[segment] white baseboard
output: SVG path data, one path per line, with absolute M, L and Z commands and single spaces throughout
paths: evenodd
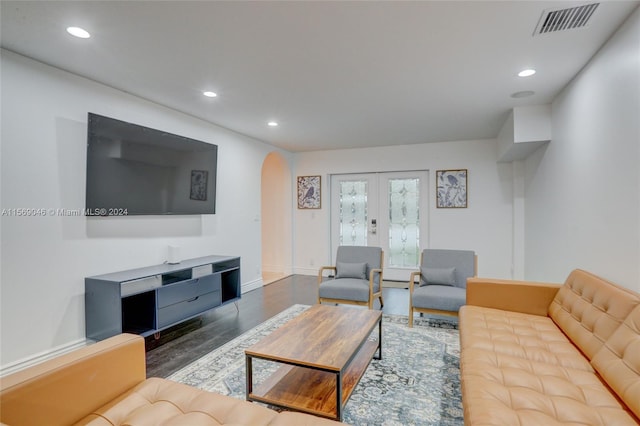
M 318 267 L 308 268 L 294 267 L 293 272 L 293 274 L 302 275 L 306 275 L 317 276 L 318 274 L 319 269 Z
M 79 340 L 47 350 L 31 356 L 0 366 L 0 377 L 5 376 L 43 362 L 85 346 L 92 342 L 80 338 Z
M 241 287 L 241 293 L 245 293 L 252 290 L 257 289 L 264 286 L 264 281 L 260 278 L 255 280 L 244 283 Z

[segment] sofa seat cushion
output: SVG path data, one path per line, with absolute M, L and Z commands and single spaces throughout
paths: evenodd
M 445 285 L 427 285 L 415 288 L 412 297 L 412 301 L 413 307 L 417 308 L 432 309 L 446 311 L 457 312 L 461 306 L 465 304 L 466 298 L 466 289 L 462 288 Z
M 474 306 L 465 306 L 460 310 L 461 370 L 462 390 L 466 424 L 483 425 L 553 425 L 557 424 L 624 425 L 637 425 L 637 420 L 603 382 L 584 355 L 576 349 L 550 318 Z
M 523 362 L 522 358 L 503 355 L 497 360 L 490 351 L 485 351 L 484 355 L 479 351 L 470 352 L 463 350 L 461 354 L 461 379 L 465 423 L 476 425 L 568 425 L 637 425 L 634 417 L 594 372 L 568 368 L 554 364 L 547 364 L 543 362 Z
M 471 354 L 477 350 L 483 355 L 487 350 L 497 360 L 504 356 L 520 358 L 526 361 L 539 362 L 587 371 L 594 371 L 589 362 L 558 328 L 550 318 L 546 317 L 488 308 L 466 305 L 460 309 L 460 336 L 461 350 L 467 351 Z
M 354 301 L 367 302 L 369 299 L 369 281 L 353 278 L 342 278 L 338 279 L 334 279 L 322 282 L 319 287 L 319 297 L 329 299 L 356 300 Z M 374 286 L 374 292 L 378 291 L 375 285 Z
M 312 416 L 290 412 L 279 413 L 262 406 L 223 395 L 208 392 L 186 385 L 159 378 L 149 378 L 123 395 L 95 411 L 80 421 L 77 425 L 105 426 L 122 425 L 154 426 L 159 425 L 184 425 L 197 426 L 220 425 L 301 425 L 318 426 L 338 423 Z

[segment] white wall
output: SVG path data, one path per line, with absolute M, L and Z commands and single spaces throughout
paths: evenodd
M 1 363 L 5 366 L 38 354 L 84 341 L 84 277 L 92 275 L 161 263 L 166 260 L 169 245 L 180 246 L 182 259 L 214 254 L 242 256 L 242 279 L 244 288 L 260 285 L 261 250 L 260 229 L 261 171 L 263 160 L 273 147 L 144 100 L 8 52 L 2 51 L 1 99 L 2 111 L 1 208 L 80 209 L 84 207 L 87 111 L 93 112 L 167 131 L 218 145 L 217 214 L 200 216 L 96 218 L 48 216 L 40 217 L 2 217 L 1 256 Z M 281 152 L 287 158 L 292 158 L 289 153 Z
M 537 151 L 526 162 L 526 232 L 526 278 L 549 281 L 562 281 L 573 268 L 582 268 L 640 292 L 640 9 L 636 9 L 627 21 L 553 103 L 553 139 L 551 143 Z
M 331 264 L 335 255 L 331 253 L 329 232 L 330 212 L 329 174 L 415 170 L 429 170 L 429 219 L 428 240 L 423 248 L 462 248 L 475 250 L 479 258 L 479 275 L 506 278 L 512 278 L 512 213 L 513 201 L 511 164 L 497 164 L 497 140 L 479 140 L 473 141 L 430 143 L 412 145 L 299 153 L 295 157 L 295 175 L 322 175 L 322 210 L 296 210 L 294 214 L 294 273 L 316 274 L 320 266 Z M 468 209 L 436 209 L 435 204 L 435 171 L 439 169 L 468 169 Z

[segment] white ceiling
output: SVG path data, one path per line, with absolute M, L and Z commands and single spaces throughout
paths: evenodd
M 513 106 L 547 104 L 574 77 L 640 2 L 636 1 L 606 1 L 600 4 L 587 27 L 532 37 L 543 10 L 586 3 L 565 1 L 333 2 L 93 1 L 1 1 L 1 47 L 147 99 L 294 152 L 325 149 L 494 138 Z M 81 26 L 93 34 L 89 40 L 76 39 L 65 33 L 66 26 Z M 532 78 L 519 78 L 517 72 L 531 66 L 539 71 Z M 536 95 L 514 100 L 511 93 L 532 89 Z M 219 93 L 216 99 L 201 96 L 205 89 Z M 281 124 L 273 129 L 265 124 L 274 119 Z

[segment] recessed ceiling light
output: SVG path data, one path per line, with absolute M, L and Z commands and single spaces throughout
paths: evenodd
M 534 75 L 536 72 L 536 70 L 532 69 L 527 69 L 520 71 L 518 74 L 519 77 L 528 77 Z
M 217 93 L 210 91 L 204 91 L 203 94 L 205 96 L 210 97 L 214 98 L 212 97 L 217 97 Z
M 76 27 L 69 27 L 66 29 L 68 33 L 76 37 L 86 39 L 91 37 L 90 33 L 83 29 L 84 28 Z
M 522 98 L 531 96 L 535 94 L 535 92 L 533 91 L 518 91 L 520 92 L 516 92 L 510 95 L 513 98 Z
M 267 124 L 268 126 L 273 127 L 277 127 L 278 125 L 278 123 L 274 121 L 269 121 Z

